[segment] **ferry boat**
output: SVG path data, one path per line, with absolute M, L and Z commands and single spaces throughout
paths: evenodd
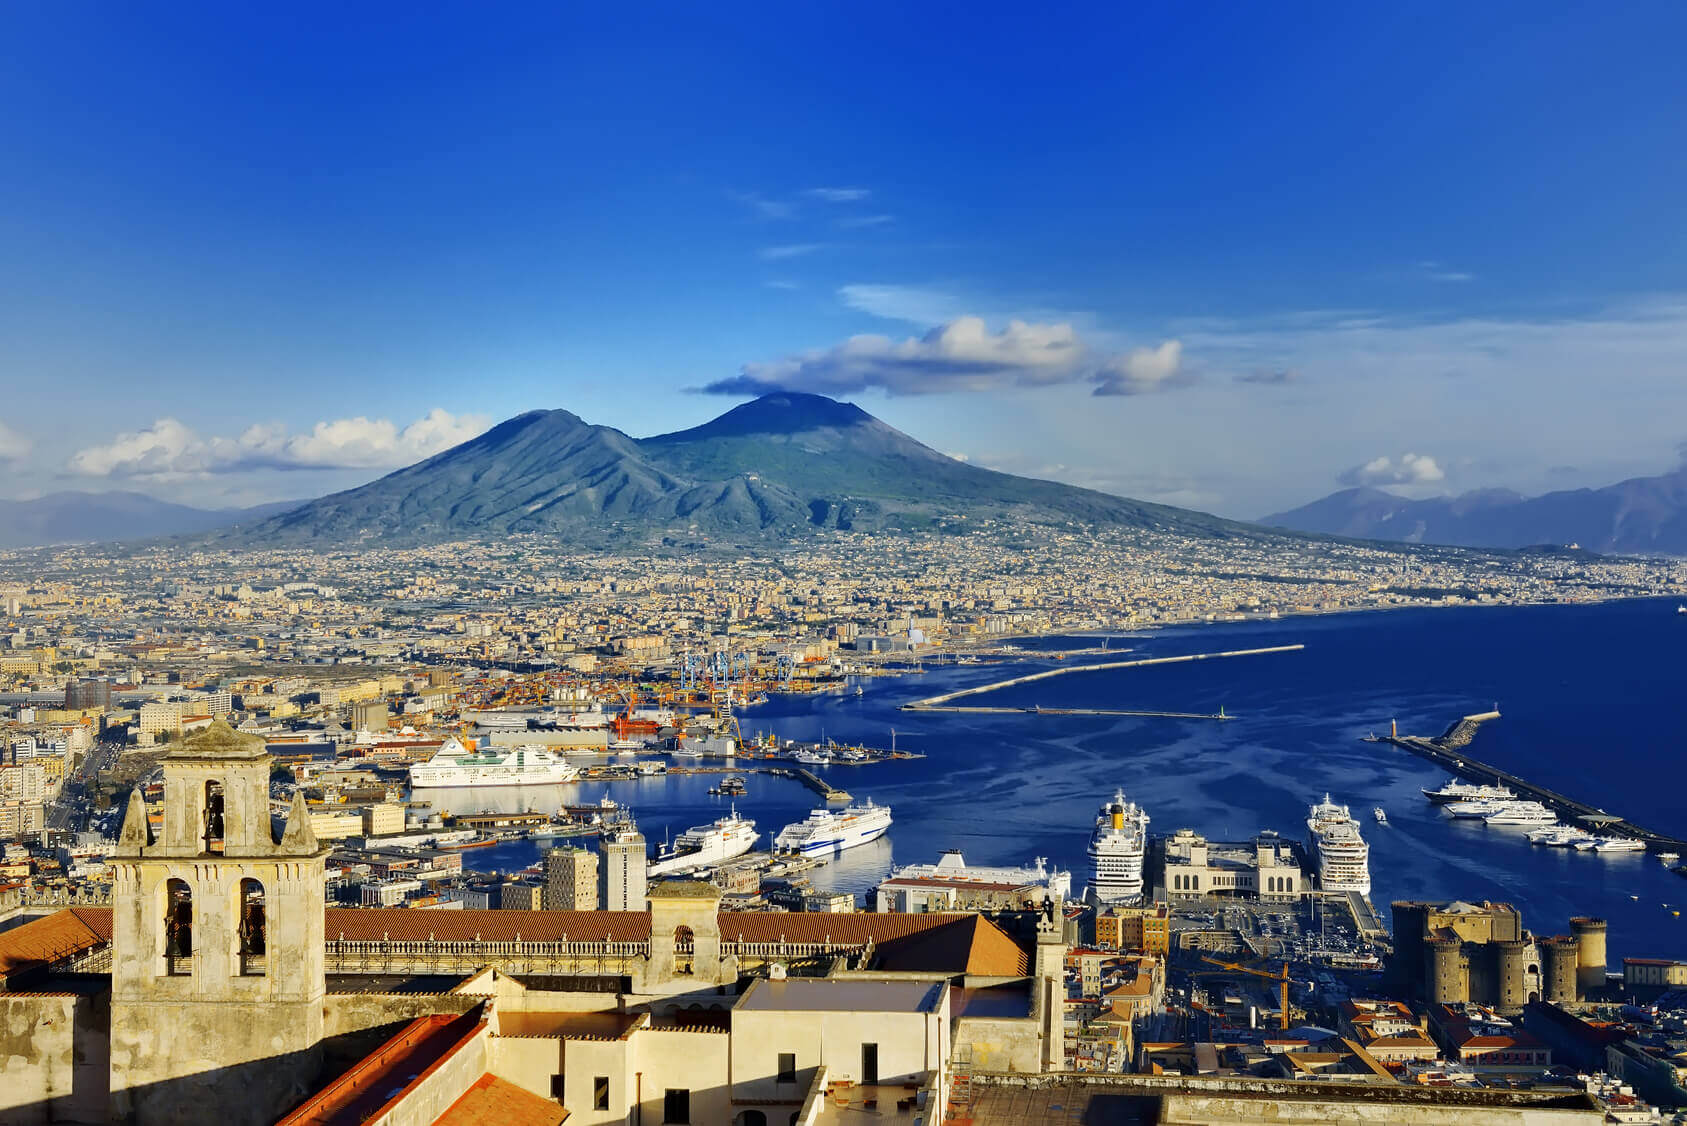
M 785 826 L 773 841 L 773 851 L 810 856 L 835 853 L 879 839 L 890 827 L 892 820 L 890 807 L 876 805 L 869 797 L 866 802 L 839 810 L 819 809 L 812 811 L 805 820 Z
M 1025 867 L 973 866 L 966 863 L 960 849 L 950 849 L 943 852 L 936 864 L 912 864 L 893 869 L 889 879 L 934 879 L 957 882 L 1010 885 L 1014 887 L 1039 886 L 1046 888 L 1051 896 L 1066 900 L 1071 894 L 1071 875 L 1069 871 L 1048 867 L 1044 857 L 1035 858 L 1033 864 Z
M 1370 893 L 1371 883 L 1368 868 L 1368 846 L 1347 806 L 1335 804 L 1327 793 L 1323 801 L 1310 807 L 1307 824 L 1312 848 L 1319 858 L 1321 888 L 1325 891 L 1356 891 L 1363 895 Z
M 1558 821 L 1556 813 L 1539 802 L 1533 801 L 1522 801 L 1506 804 L 1483 819 L 1487 825 L 1541 825 L 1554 824 Z
M 1089 895 L 1097 904 L 1136 903 L 1143 895 L 1143 866 L 1147 837 L 1148 814 L 1133 802 L 1127 802 L 1120 788 L 1111 800 L 1100 808 L 1087 852 L 1093 870 Z
M 471 750 L 456 738 L 451 738 L 428 760 L 412 765 L 408 771 L 412 789 L 436 787 L 467 787 L 572 783 L 578 776 L 579 770 L 560 756 L 537 746 L 522 746 L 511 749 L 495 748 Z
M 648 868 L 648 875 L 652 877 L 690 871 L 698 868 L 719 864 L 744 854 L 753 848 L 757 839 L 754 822 L 738 815 L 734 806 L 730 814 L 707 825 L 694 827 L 679 835 L 671 845 L 659 850 L 657 858 Z
M 1552 847 L 1576 847 L 1583 841 L 1593 842 L 1594 838 L 1589 834 L 1570 826 L 1555 825 L 1531 830 L 1527 835 L 1531 843 Z
M 1469 783 L 1453 778 L 1437 790 L 1422 789 L 1421 791 L 1433 804 L 1444 805 L 1457 802 L 1479 800 L 1515 800 L 1516 795 L 1506 787 Z
M 1599 838 L 1593 847 L 1593 851 L 1603 853 L 1632 852 L 1640 852 L 1645 850 L 1645 844 L 1641 841 L 1633 838 L 1611 837 Z

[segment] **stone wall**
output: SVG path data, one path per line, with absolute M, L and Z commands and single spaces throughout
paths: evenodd
M 105 995 L 49 994 L 0 994 L 0 1121 L 10 1126 L 33 1126 L 38 1123 L 104 1123 L 109 1121 L 109 1089 L 107 1047 L 108 1004 Z

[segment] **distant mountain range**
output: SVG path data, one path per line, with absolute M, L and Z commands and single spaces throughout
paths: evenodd
M 101 493 L 65 491 L 26 501 L 0 500 L 0 550 L 75 543 L 118 541 L 169 535 L 200 533 L 262 519 L 297 506 L 299 501 L 280 502 L 240 509 L 204 509 L 162 501 L 141 493 L 120 491 Z
M 1294 510 L 1265 517 L 1260 523 L 1305 532 L 1413 543 L 1495 548 L 1575 544 L 1586 550 L 1617 554 L 1687 554 L 1687 471 L 1687 467 L 1660 476 L 1629 479 L 1603 488 L 1560 491 L 1530 498 L 1509 490 L 1479 490 L 1458 496 L 1413 500 L 1372 488 L 1349 488 Z
M 589 423 L 564 410 L 533 411 L 508 420 L 465 443 L 358 488 L 328 496 L 218 538 L 234 543 L 390 540 L 421 542 L 488 534 L 555 533 L 592 546 L 652 541 L 775 542 L 821 530 L 927 530 L 994 517 L 1174 529 L 1202 535 L 1259 537 L 1263 530 L 1200 513 L 1121 498 L 1101 492 L 990 471 L 940 454 L 848 403 L 810 394 L 775 393 L 744 404 L 699 427 L 643 439 Z

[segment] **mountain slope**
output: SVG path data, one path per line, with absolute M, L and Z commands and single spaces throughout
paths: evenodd
M 982 469 L 942 455 L 859 409 L 821 396 L 779 393 L 748 402 L 699 427 L 639 440 L 611 428 L 591 425 L 565 410 L 537 411 L 512 418 L 473 440 L 358 488 L 313 501 L 234 537 L 245 541 L 392 538 L 414 541 L 478 534 L 557 532 L 593 545 L 655 535 L 765 541 L 825 528 L 866 530 L 928 527 L 948 517 L 975 520 L 998 517 L 1167 527 L 1214 535 L 1258 535 L 1258 530 L 1205 515 Z
M 1687 468 L 1656 477 L 1634 478 L 1604 488 L 1559 491 L 1531 498 L 1506 490 L 1483 490 L 1458 496 L 1413 500 L 1375 489 L 1347 489 L 1293 510 L 1265 517 L 1261 523 L 1299 531 L 1408 542 L 1474 547 L 1516 548 L 1544 544 L 1577 544 L 1583 548 L 1604 553 L 1687 555 Z
M 259 520 L 297 506 L 296 501 L 238 509 L 204 509 L 162 501 L 141 493 L 118 491 L 101 493 L 66 491 L 26 501 L 0 500 L 0 550 L 75 543 L 117 541 L 161 535 L 193 534 Z

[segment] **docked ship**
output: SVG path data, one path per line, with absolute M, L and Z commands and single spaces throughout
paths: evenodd
M 1071 896 L 1071 872 L 1049 867 L 1044 857 L 1036 857 L 1032 865 L 1021 867 L 968 865 L 959 849 L 950 849 L 943 852 L 936 864 L 912 864 L 893 869 L 889 880 L 907 879 L 936 880 L 954 883 L 1000 884 L 1015 887 L 1035 886 L 1045 888 L 1050 895 L 1064 900 Z
M 1518 801 L 1504 804 L 1497 810 L 1483 818 L 1488 825 L 1521 825 L 1542 826 L 1556 824 L 1558 819 L 1556 813 L 1537 801 Z
M 1100 809 L 1087 852 L 1092 868 L 1092 878 L 1088 896 L 1098 904 L 1132 904 L 1141 900 L 1143 893 L 1143 865 L 1147 839 L 1148 814 L 1133 802 L 1127 802 L 1121 789 Z
M 708 825 L 694 827 L 679 835 L 672 844 L 659 851 L 657 858 L 647 869 L 650 877 L 684 872 L 719 864 L 744 854 L 754 847 L 757 837 L 754 821 L 740 817 L 734 807 L 728 816 L 719 819 Z
M 810 856 L 831 854 L 876 840 L 886 832 L 892 823 L 890 807 L 875 805 L 870 798 L 865 803 L 838 810 L 818 809 L 811 812 L 805 820 L 787 825 L 773 840 L 773 851 Z
M 562 757 L 536 745 L 505 748 L 470 749 L 456 738 L 446 740 L 430 759 L 410 766 L 409 777 L 411 788 L 505 786 L 567 783 L 575 780 L 580 772 Z
M 1323 802 L 1311 806 L 1307 823 L 1310 834 L 1310 844 L 1319 861 L 1320 887 L 1325 891 L 1370 893 L 1371 883 L 1368 868 L 1368 845 L 1363 839 L 1357 823 L 1345 805 L 1336 805 L 1326 793 Z
M 1515 800 L 1516 796 L 1513 792 L 1503 786 L 1468 783 L 1455 779 L 1450 779 L 1445 785 L 1435 790 L 1424 789 L 1420 791 L 1433 803 L 1443 805 L 1458 802 L 1484 800 L 1500 801 Z
M 1516 798 L 1506 799 L 1486 798 L 1456 801 L 1442 806 L 1446 813 L 1456 819 L 1484 820 L 1490 816 L 1503 810 L 1515 802 Z

